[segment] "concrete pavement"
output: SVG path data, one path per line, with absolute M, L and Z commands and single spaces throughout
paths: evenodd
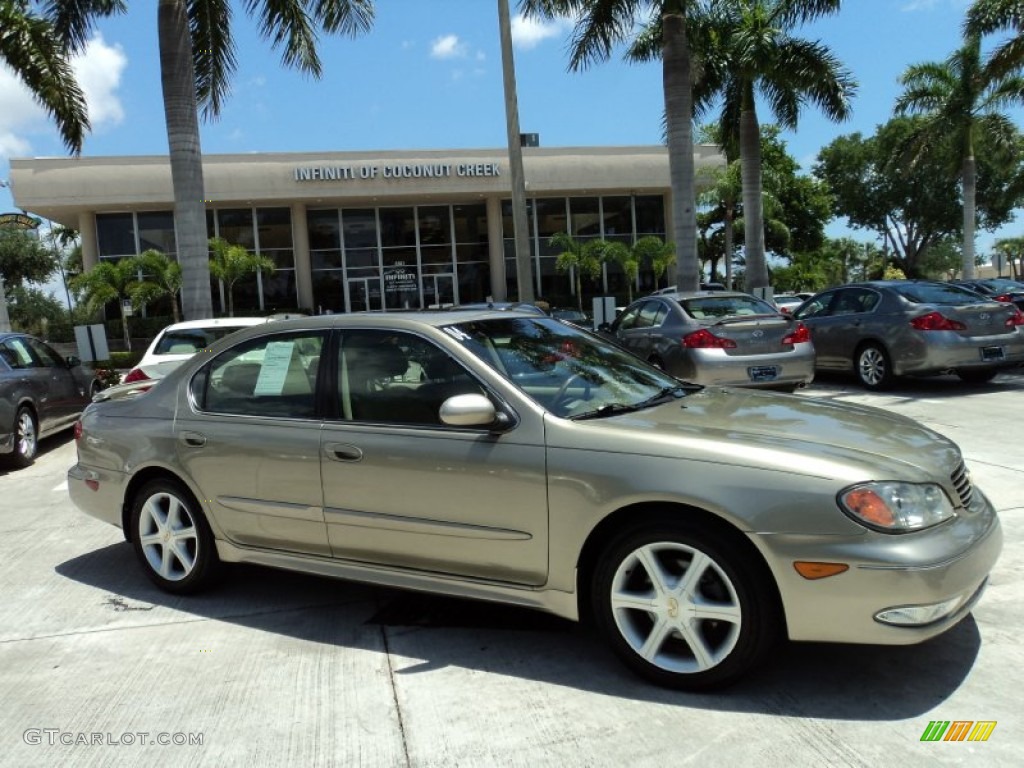
M 990 385 L 967 389 L 951 377 L 904 384 L 891 393 L 873 395 L 840 378 L 817 383 L 802 395 L 873 404 L 915 417 L 960 442 L 976 482 L 1001 510 L 1007 543 L 985 596 L 972 615 L 949 633 L 922 646 L 894 648 L 812 644 L 785 645 L 769 668 L 723 693 L 690 696 L 653 687 L 630 675 L 586 628 L 528 611 L 435 598 L 256 568 L 235 568 L 219 590 L 199 597 L 176 598 L 158 591 L 146 580 L 119 531 L 78 513 L 68 501 L 64 476 L 75 455 L 69 437 L 50 441 L 34 467 L 0 475 L 0 765 L 336 766 L 730 766 L 1017 765 L 1024 736 L 1021 713 L 1024 574 L 1024 377 L 1003 375 Z M 997 721 L 988 742 L 920 742 L 931 720 Z

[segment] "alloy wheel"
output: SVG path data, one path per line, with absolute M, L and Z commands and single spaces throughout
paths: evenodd
M 38 447 L 38 440 L 34 418 L 29 410 L 22 408 L 18 414 L 16 424 L 16 451 L 21 460 L 29 462 L 35 457 Z
M 195 519 L 185 503 L 175 495 L 164 491 L 150 495 L 143 504 L 139 514 L 138 532 L 139 542 L 147 563 L 159 576 L 169 581 L 181 581 L 190 575 L 195 567 L 199 551 L 199 536 Z

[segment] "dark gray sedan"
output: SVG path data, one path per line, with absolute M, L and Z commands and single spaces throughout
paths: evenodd
M 810 329 L 817 355 L 818 370 L 854 371 L 864 387 L 872 391 L 888 388 L 897 376 L 954 373 L 966 382 L 981 383 L 991 380 L 1000 370 L 1021 365 L 1024 360 L 1024 316 L 1014 305 L 987 299 L 974 292 L 952 284 L 923 281 L 876 281 L 843 286 L 814 296 L 793 313 Z
M 71 427 L 100 385 L 92 369 L 83 365 L 74 357 L 65 359 L 42 341 L 24 334 L 0 333 L 0 457 L 17 466 L 26 466 L 32 463 L 37 452 L 39 439 Z
M 617 319 L 608 331 L 625 347 L 641 358 L 679 378 L 701 384 L 755 387 L 793 390 L 812 381 L 814 373 L 814 350 L 807 327 L 748 293 L 717 291 L 660 293 L 635 301 Z

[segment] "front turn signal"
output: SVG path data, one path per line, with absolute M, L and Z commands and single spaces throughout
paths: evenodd
M 810 580 L 815 580 L 825 578 L 843 573 L 849 569 L 848 564 L 824 562 L 794 561 L 794 569 L 804 578 Z

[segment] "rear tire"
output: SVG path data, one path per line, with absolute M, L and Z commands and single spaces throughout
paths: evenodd
M 778 616 L 770 590 L 740 549 L 721 536 L 666 519 L 629 530 L 612 540 L 598 560 L 593 576 L 591 598 L 596 623 L 614 652 L 635 673 L 659 685 L 694 691 L 729 685 L 760 662 L 778 638 Z
M 879 391 L 886 390 L 892 387 L 895 378 L 892 371 L 892 367 L 889 355 L 883 347 L 874 343 L 870 343 L 863 346 L 858 350 L 855 361 L 855 372 L 860 383 L 867 389 L 871 391 Z
M 191 594 L 209 587 L 216 579 L 221 568 L 213 535 L 192 494 L 179 482 L 169 479 L 159 479 L 148 482 L 140 488 L 133 499 L 130 513 L 131 539 L 137 556 L 148 577 L 163 590 L 177 594 Z

